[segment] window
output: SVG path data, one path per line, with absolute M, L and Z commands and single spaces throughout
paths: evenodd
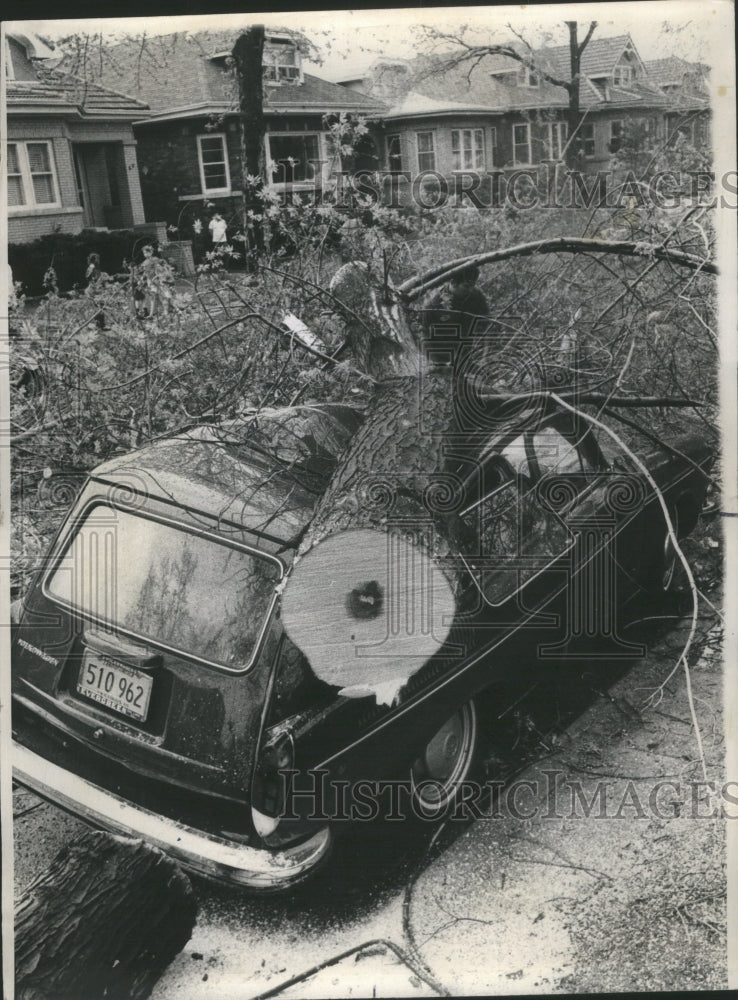
M 554 122 L 548 124 L 547 129 L 546 152 L 548 158 L 556 160 L 561 160 L 566 146 L 568 135 L 568 126 L 566 122 Z
M 495 166 L 497 161 L 497 131 L 496 127 L 490 127 L 490 166 Z
M 399 172 L 403 170 L 402 161 L 402 154 L 401 139 L 400 135 L 390 135 L 387 139 L 387 146 L 389 170 L 395 172 Z
M 571 535 L 561 518 L 547 509 L 538 496 L 535 488 L 524 474 L 511 477 L 504 464 L 499 471 L 493 467 L 485 470 L 484 496 L 466 515 L 468 524 L 473 525 L 478 533 L 480 548 L 471 568 L 477 585 L 487 603 L 497 605 L 508 599 L 528 581 L 571 547 Z M 524 448 L 522 437 L 505 449 L 515 456 Z M 501 481 L 495 483 L 495 472 Z
M 585 123 L 580 126 L 578 137 L 581 151 L 585 157 L 594 157 L 595 153 L 595 146 L 594 127 L 593 123 Z
M 518 72 L 518 82 L 520 86 L 532 88 L 537 88 L 539 85 L 539 77 L 536 71 L 531 69 L 530 67 L 524 66 Z
M 531 151 L 530 125 L 526 123 L 513 125 L 514 165 L 525 165 L 532 163 Z
M 418 167 L 419 171 L 430 171 L 435 170 L 436 162 L 435 157 L 434 136 L 434 132 L 417 132 Z
M 275 558 L 228 545 L 215 538 L 98 503 L 85 515 L 44 585 L 51 598 L 103 624 L 227 668 L 240 669 L 248 665 L 255 652 L 271 608 L 282 570 Z
M 484 170 L 484 141 L 482 129 L 455 129 L 451 131 L 452 145 L 452 170 L 476 169 Z
M 645 118 L 644 127 L 645 134 L 644 139 L 644 148 L 649 151 L 654 149 L 660 137 L 659 119 L 655 117 Z
M 272 178 L 275 183 L 296 183 L 312 181 L 315 177 L 316 165 L 319 170 L 320 156 L 319 133 L 288 133 L 279 135 L 273 134 L 268 135 L 268 155 L 272 163 Z
M 622 145 L 624 129 L 624 124 L 622 120 L 615 120 L 610 122 L 610 139 L 608 148 L 611 153 L 614 153 L 618 151 Z
M 615 67 L 613 74 L 613 83 L 616 85 L 627 85 L 633 81 L 635 74 L 633 68 L 627 65 L 620 65 Z
M 224 134 L 212 134 L 197 137 L 200 172 L 203 193 L 224 193 L 230 191 L 230 182 L 228 165 L 226 140 Z
M 52 206 L 60 204 L 51 143 L 46 141 L 9 143 L 7 147 L 8 171 L 8 207 L 37 207 Z
M 291 83 L 299 83 L 301 78 L 300 61 L 294 42 L 288 40 L 268 39 L 265 42 L 263 59 L 264 63 L 263 68 L 264 79 L 270 82 L 280 83 L 284 82 Z
M 694 130 L 695 120 L 692 118 L 681 121 L 677 128 L 677 137 L 691 145 L 694 145 L 695 139 L 695 128 Z

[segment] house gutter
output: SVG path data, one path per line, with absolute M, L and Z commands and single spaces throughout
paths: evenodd
M 201 102 L 162 112 L 153 112 L 150 117 L 132 122 L 134 126 L 181 120 L 212 115 L 238 116 L 239 112 L 232 104 L 225 102 Z M 384 110 L 380 107 L 372 108 L 362 105 L 345 102 L 329 106 L 322 104 L 317 105 L 301 104 L 265 104 L 264 115 L 283 115 L 300 113 L 323 114 L 341 111 L 365 112 L 368 116 L 381 117 Z

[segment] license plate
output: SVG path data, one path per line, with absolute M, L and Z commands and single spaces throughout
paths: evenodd
M 88 698 L 129 717 L 142 721 L 146 719 L 154 680 L 147 674 L 106 657 L 88 658 L 83 662 L 77 685 L 78 692 Z

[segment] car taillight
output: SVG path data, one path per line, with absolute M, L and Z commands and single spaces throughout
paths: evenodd
M 259 805 L 252 804 L 252 816 L 255 829 L 260 836 L 266 837 L 276 829 L 284 806 L 285 780 L 280 771 L 293 769 L 295 756 L 293 739 L 291 733 L 283 732 L 265 745 L 260 753 L 258 772 L 254 790 L 254 801 Z

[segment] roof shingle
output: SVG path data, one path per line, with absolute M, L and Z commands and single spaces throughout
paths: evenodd
M 56 70 L 38 68 L 36 81 L 6 81 L 7 106 L 10 114 L 22 107 L 37 107 L 46 109 L 50 112 L 74 110 L 85 116 L 100 117 L 140 117 L 148 111 L 148 104 L 105 87 Z
M 239 33 L 225 32 L 176 33 L 148 38 L 145 46 L 127 40 L 113 47 L 104 61 L 94 68 L 103 84 L 136 96 L 162 117 L 167 112 L 177 108 L 182 115 L 187 108 L 197 108 L 201 114 L 211 107 L 221 111 L 236 100 L 235 81 L 223 55 L 231 50 Z M 384 110 L 385 106 L 374 98 L 355 92 L 304 72 L 303 83 L 266 87 L 265 109 L 278 111 L 306 107 L 321 111 L 358 110 L 368 112 Z

